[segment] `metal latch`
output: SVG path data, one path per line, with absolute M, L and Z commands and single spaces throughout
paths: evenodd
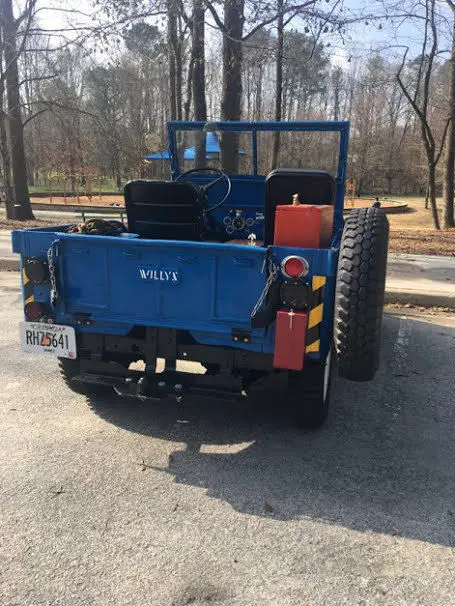
M 77 313 L 73 314 L 74 321 L 75 321 L 77 325 L 84 326 L 92 326 L 95 322 L 90 318 L 91 314 L 87 313 Z
M 238 342 L 246 343 L 250 343 L 251 341 L 251 332 L 247 330 L 236 329 L 232 329 L 231 334 L 233 341 Z

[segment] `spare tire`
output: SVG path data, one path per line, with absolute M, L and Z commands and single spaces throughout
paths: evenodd
M 334 329 L 335 345 L 340 376 L 355 381 L 367 381 L 372 380 L 379 366 L 382 322 L 387 258 L 389 226 L 387 218 L 383 210 L 379 208 L 353 209 L 345 223 L 340 249 L 335 298 L 335 320 Z

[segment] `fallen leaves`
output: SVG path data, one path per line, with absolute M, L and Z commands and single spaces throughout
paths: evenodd
M 63 486 L 58 487 L 60 488 L 55 489 L 51 489 L 51 498 L 53 498 L 62 494 L 65 494 L 66 492 L 63 487 Z

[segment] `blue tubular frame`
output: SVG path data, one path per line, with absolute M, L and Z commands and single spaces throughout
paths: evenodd
M 213 122 L 169 121 L 167 124 L 170 162 L 172 179 L 176 178 L 180 173 L 176 132 L 181 131 L 194 131 L 208 129 L 218 131 L 252 132 L 252 146 L 253 178 L 258 178 L 257 133 L 282 131 L 297 132 L 340 132 L 338 167 L 336 175 L 336 195 L 334 203 L 334 223 L 335 233 L 341 230 L 343 226 L 343 214 L 345 191 L 345 182 L 349 135 L 349 121 L 306 121 L 284 122 L 243 122 L 239 121 L 223 122 Z

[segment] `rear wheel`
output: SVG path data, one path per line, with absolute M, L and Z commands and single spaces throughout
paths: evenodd
M 111 388 L 106 386 L 91 384 L 73 380 L 76 376 L 80 375 L 80 363 L 78 359 L 74 360 L 63 358 L 59 358 L 59 367 L 60 373 L 67 387 L 76 393 L 89 396 L 100 395 L 108 393 Z
M 344 227 L 340 251 L 335 300 L 335 324 L 334 328 L 336 351 L 340 376 L 355 381 L 367 381 L 373 379 L 379 365 L 382 320 L 385 285 L 389 228 L 387 219 L 383 210 L 378 208 L 352 210 Z
M 304 368 L 301 372 L 290 372 L 288 380 L 288 400 L 290 404 L 293 416 L 297 424 L 302 427 L 312 429 L 316 429 L 322 426 L 327 417 L 330 403 L 330 390 L 334 364 L 334 356 L 331 349 L 324 361 L 318 361 L 306 360 Z

